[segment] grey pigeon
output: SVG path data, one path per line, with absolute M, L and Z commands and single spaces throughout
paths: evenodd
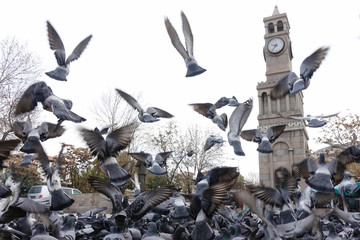
M 58 156 L 57 163 L 55 167 L 51 167 L 48 157 L 38 139 L 38 144 L 36 145 L 36 149 L 41 166 L 46 176 L 46 180 L 48 189 L 51 195 L 50 206 L 50 211 L 57 211 L 65 209 L 73 204 L 74 200 L 69 197 L 61 188 L 61 182 L 60 178 L 59 173 L 61 166 L 61 159 L 63 150 L 65 146 L 63 144 L 60 152 Z
M 210 103 L 196 103 L 190 104 L 188 105 L 192 106 L 195 111 L 207 118 L 211 119 L 213 123 L 217 124 L 217 125 L 221 130 L 225 131 L 227 127 L 228 123 L 228 119 L 226 113 L 221 113 L 223 114 L 219 115 L 216 113 L 216 109 L 223 107 L 222 103 L 218 101 L 214 104 Z
M 285 75 L 276 85 L 271 91 L 270 95 L 272 99 L 277 99 L 282 97 L 288 94 L 293 95 L 301 91 L 302 90 L 307 89 L 310 84 L 310 79 L 312 78 L 313 74 L 319 67 L 322 62 L 325 58 L 330 47 L 320 47 L 313 53 L 304 60 L 303 61 L 300 67 L 300 77 L 297 76 L 295 72 L 291 72 Z
M 11 151 L 13 150 L 19 145 L 20 141 L 19 139 L 13 139 L 11 140 L 1 140 L 0 143 L 0 169 L 2 169 L 4 168 L 3 163 L 9 156 Z
M 97 191 L 103 194 L 109 198 L 111 202 L 113 207 L 112 210 L 112 214 L 116 214 L 120 212 L 123 208 L 122 204 L 123 198 L 123 197 L 122 193 L 120 189 L 109 182 L 103 179 L 93 176 L 89 176 L 88 179 L 89 184 Z
M 59 35 L 49 21 L 47 21 L 47 27 L 49 43 L 50 45 L 50 49 L 55 51 L 54 54 L 58 65 L 55 70 L 45 73 L 50 77 L 57 80 L 62 81 L 67 81 L 66 77 L 68 76 L 70 69 L 70 63 L 78 59 L 81 55 L 84 50 L 92 37 L 92 35 L 90 35 L 83 40 L 78 44 L 70 55 L 66 58 L 65 48 L 61 39 Z
M 295 172 L 295 176 L 302 176 L 307 184 L 314 189 L 321 192 L 334 192 L 334 188 L 332 180 L 333 176 L 336 172 L 338 161 L 336 158 L 332 159 L 330 162 L 326 163 L 324 153 L 320 153 L 319 159 L 316 163 L 313 158 L 308 157 L 303 160 L 299 163 L 293 166 L 293 172 Z
M 286 125 L 280 125 L 276 126 L 272 126 L 267 129 L 266 133 L 258 129 L 254 129 L 241 131 L 241 132 L 240 136 L 244 139 L 248 141 L 250 141 L 258 143 L 258 146 L 257 151 L 261 152 L 262 153 L 269 153 L 273 152 L 272 148 L 270 143 L 274 143 L 275 140 L 282 134 L 286 127 Z
M 145 165 L 148 169 L 149 172 L 155 175 L 163 175 L 167 173 L 165 169 L 161 168 L 166 165 L 166 161 L 168 157 L 170 157 L 172 151 L 161 152 L 156 154 L 155 158 L 149 153 L 148 153 L 141 151 L 142 152 L 134 153 L 129 153 L 129 155 L 133 157 L 137 160 L 145 163 Z
M 206 71 L 207 70 L 201 67 L 200 67 L 194 57 L 193 52 L 193 35 L 187 18 L 183 12 L 181 11 L 182 24 L 183 28 L 183 33 L 185 38 L 185 42 L 186 48 L 184 46 L 181 42 L 178 35 L 176 31 L 167 17 L 165 17 L 165 25 L 168 33 L 170 37 L 172 43 L 175 48 L 180 54 L 183 58 L 185 62 L 187 69 L 186 77 L 192 77 L 200 74 Z
M 95 130 L 90 130 L 83 128 L 80 129 L 81 134 L 86 143 L 89 147 L 91 151 L 93 156 L 96 156 L 100 164 L 101 169 L 108 175 L 111 181 L 115 186 L 120 187 L 124 186 L 128 180 L 132 176 L 122 168 L 117 162 L 116 157 L 120 151 L 126 148 L 130 143 L 132 139 L 133 134 L 137 125 L 135 124 L 129 124 L 116 129 L 115 129 L 104 138 L 100 132 Z
M 319 115 L 315 116 L 307 115 L 306 117 L 290 116 L 286 116 L 281 114 L 279 115 L 285 118 L 293 119 L 298 120 L 303 120 L 307 121 L 307 127 L 316 128 L 321 127 L 327 124 L 327 122 L 326 121 L 322 121 L 321 119 L 336 116 L 340 113 L 338 111 L 338 113 L 327 115 Z
M 15 116 L 34 110 L 38 102 L 41 102 L 44 109 L 53 113 L 58 119 L 58 125 L 60 125 L 63 121 L 68 120 L 77 123 L 82 122 L 87 120 L 82 117 L 71 111 L 73 105 L 71 100 L 62 99 L 53 94 L 52 90 L 44 81 L 39 81 L 29 86 L 24 92 L 17 104 L 15 112 Z
M 208 150 L 214 146 L 216 144 L 220 144 L 221 147 L 224 141 L 225 143 L 225 140 L 220 136 L 210 135 L 212 136 L 209 136 L 206 140 L 204 147 L 204 152 Z
M 34 144 L 33 138 L 36 138 L 41 141 L 45 141 L 48 139 L 58 137 L 62 135 L 65 131 L 65 128 L 62 126 L 58 126 L 57 124 L 53 124 L 48 122 L 44 122 L 35 128 L 34 129 L 29 121 L 15 121 L 12 127 L 15 135 L 21 139 L 24 143 L 24 144 L 20 150 L 21 151 L 27 153 L 35 153 L 35 149 L 32 145 Z
M 138 102 L 135 98 L 130 95 L 119 89 L 116 89 L 116 90 L 120 96 L 126 100 L 131 106 L 139 112 L 138 117 L 141 122 L 143 122 L 147 123 L 159 121 L 159 118 L 170 118 L 174 117 L 173 115 L 159 108 L 155 107 L 150 107 L 145 111 Z
M 235 154 L 240 156 L 244 156 L 245 154 L 241 146 L 240 139 L 240 134 L 244 125 L 246 122 L 251 112 L 253 104 L 253 102 L 252 97 L 244 102 L 239 104 L 232 113 L 229 120 L 228 142 L 234 148 L 234 152 Z

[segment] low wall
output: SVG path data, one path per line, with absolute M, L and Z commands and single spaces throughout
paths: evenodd
M 111 213 L 112 209 L 112 204 L 110 200 L 104 195 L 100 193 L 84 193 L 86 194 L 73 195 L 69 195 L 73 200 L 74 198 L 74 203 L 68 208 L 64 209 L 64 213 L 75 213 L 79 212 L 84 213 L 89 210 L 96 208 L 103 207 L 107 207 L 107 210 L 103 211 L 103 213 Z

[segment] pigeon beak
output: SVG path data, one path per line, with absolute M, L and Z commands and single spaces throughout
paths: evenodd
M 305 89 L 304 81 L 301 79 L 299 80 L 297 80 L 293 85 L 293 87 L 290 92 L 290 95 L 293 95 L 299 92 L 304 89 Z

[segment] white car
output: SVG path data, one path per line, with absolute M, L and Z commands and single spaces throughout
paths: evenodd
M 48 190 L 47 185 L 35 185 L 31 187 L 28 192 L 28 198 L 38 202 L 49 203 L 50 198 L 50 194 Z M 82 192 L 76 188 L 62 187 L 62 189 L 67 195 L 78 194 L 82 194 Z

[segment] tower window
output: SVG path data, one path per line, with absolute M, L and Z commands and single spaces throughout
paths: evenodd
M 273 23 L 269 23 L 268 26 L 268 33 L 274 33 L 274 24 Z
M 268 97 L 266 92 L 265 92 L 263 93 L 262 94 L 262 101 L 263 113 L 261 114 L 266 115 L 268 112 Z
M 278 33 L 279 31 L 283 31 L 284 30 L 283 23 L 280 19 L 277 23 L 277 29 Z

